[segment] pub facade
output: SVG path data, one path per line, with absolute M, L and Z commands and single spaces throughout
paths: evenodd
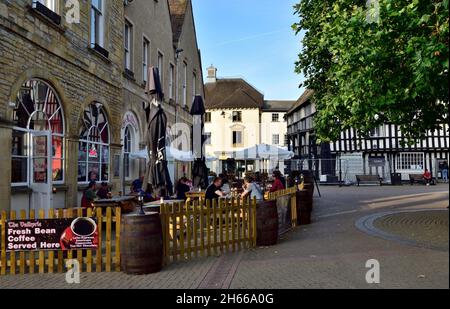
M 170 63 L 176 61 L 169 1 L 110 1 L 102 0 L 76 1 L 79 6 L 66 6 L 65 0 L 24 0 L 10 1 L 0 0 L 0 143 L 1 169 L 0 186 L 0 210 L 20 210 L 79 207 L 82 193 L 90 181 L 105 182 L 111 186 L 113 193 L 123 191 L 134 177 L 139 177 L 143 167 L 138 163 L 126 159 L 128 154 L 143 148 L 145 125 L 142 108 L 146 99 L 144 95 L 144 65 L 161 67 L 167 98 L 170 91 Z M 143 36 L 143 32 L 126 32 L 132 21 L 136 25 L 149 21 L 154 24 L 142 26 L 146 29 L 155 29 Z M 174 124 L 176 118 L 175 103 L 168 100 L 163 106 Z M 144 37 L 151 44 L 148 50 L 148 58 L 144 59 Z M 131 9 L 134 4 L 136 11 L 154 14 L 134 17 Z M 136 40 L 133 48 L 126 44 L 129 34 Z M 198 89 L 202 89 L 201 72 L 200 68 L 197 83 Z M 188 124 L 189 116 L 187 105 L 184 114 Z M 135 72 L 126 68 L 133 61 Z M 154 7 L 155 11 L 147 12 L 144 7 Z M 164 55 L 162 62 L 158 55 Z

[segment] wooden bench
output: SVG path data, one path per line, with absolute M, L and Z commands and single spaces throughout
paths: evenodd
M 409 178 L 411 186 L 412 185 L 414 185 L 414 183 L 423 184 L 425 185 L 426 184 L 426 180 L 424 178 L 422 174 L 409 174 Z M 435 185 L 436 183 L 436 179 L 433 177 L 430 182 L 431 185 Z
M 382 178 L 378 175 L 356 175 L 357 185 L 359 187 L 361 183 L 376 184 L 380 184 L 378 185 L 382 186 Z

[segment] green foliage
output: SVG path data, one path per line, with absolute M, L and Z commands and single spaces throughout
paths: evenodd
M 336 140 L 344 128 L 355 128 L 363 134 L 384 123 L 398 124 L 403 133 L 410 141 L 423 137 L 428 130 L 436 130 L 443 123 L 448 122 L 449 21 L 449 0 L 380 0 L 369 7 L 364 0 L 302 0 L 295 7 L 295 12 L 300 21 L 292 26 L 295 32 L 304 34 L 303 47 L 296 65 L 296 72 L 304 75 L 306 79 L 304 86 L 315 91 L 314 97 L 318 111 L 316 122 L 317 134 L 321 140 Z

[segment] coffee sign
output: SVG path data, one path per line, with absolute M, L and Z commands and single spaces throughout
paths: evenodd
M 96 220 L 91 218 L 81 218 L 67 219 L 24 220 L 12 220 L 6 222 L 6 250 L 10 252 L 19 251 L 75 250 L 92 250 L 98 248 L 98 228 Z

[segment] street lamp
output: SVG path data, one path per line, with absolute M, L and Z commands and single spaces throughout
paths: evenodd
M 143 208 L 144 202 L 144 197 L 141 192 L 140 194 L 139 192 L 138 198 L 137 196 L 140 207 L 140 211 L 139 215 L 145 215 L 145 212 Z

